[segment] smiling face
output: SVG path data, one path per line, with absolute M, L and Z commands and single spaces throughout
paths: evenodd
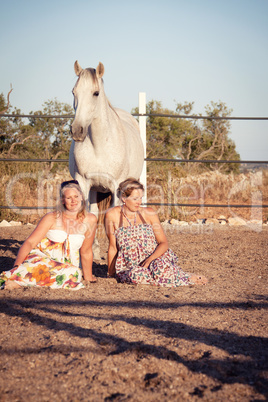
M 134 189 L 128 197 L 122 197 L 122 201 L 123 201 L 127 209 L 128 209 L 132 212 L 136 212 L 140 207 L 142 203 L 142 199 L 144 194 L 143 190 L 139 189 Z
M 67 211 L 71 212 L 75 212 L 77 213 L 81 208 L 81 206 L 83 198 L 80 192 L 75 188 L 66 188 L 66 190 L 64 190 L 62 201 L 62 202 L 65 207 Z

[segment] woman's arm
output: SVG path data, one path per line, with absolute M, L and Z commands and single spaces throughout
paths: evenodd
M 108 252 L 108 275 L 112 277 L 114 277 L 116 272 L 115 267 L 118 252 L 115 235 L 114 215 L 114 211 L 113 209 L 109 211 L 108 211 L 105 216 L 105 228 L 107 236 L 109 241 Z
M 95 278 L 92 273 L 93 258 L 93 254 L 92 247 L 96 231 L 97 225 L 97 219 L 95 215 L 91 214 L 89 214 L 87 218 L 87 223 L 89 227 L 89 228 L 85 234 L 85 239 L 80 250 L 81 263 L 82 267 L 83 275 L 84 280 L 89 281 L 95 281 Z
M 48 231 L 53 225 L 55 221 L 55 213 L 51 212 L 50 212 L 43 217 L 38 224 L 35 229 L 29 237 L 28 237 L 20 248 L 17 255 L 16 259 L 13 266 L 22 264 L 25 259 L 32 249 L 34 249 L 39 242 L 43 239 Z
M 140 264 L 141 266 L 148 267 L 152 261 L 164 254 L 168 249 L 168 242 L 157 213 L 151 208 L 145 208 L 146 221 L 148 221 L 152 225 L 155 237 L 158 244 L 154 252 Z

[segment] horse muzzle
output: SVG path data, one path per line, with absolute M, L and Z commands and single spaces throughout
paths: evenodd
M 72 137 L 74 141 L 81 141 L 81 142 L 85 139 L 86 135 L 86 132 L 83 127 L 73 127 L 73 125 L 71 125 L 70 132 Z

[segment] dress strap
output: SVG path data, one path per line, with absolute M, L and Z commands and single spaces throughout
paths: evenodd
M 124 226 L 123 225 L 123 217 L 125 217 L 131 227 L 132 225 L 130 221 L 126 215 L 125 215 L 123 211 L 123 207 L 121 207 L 120 212 L 119 228 L 120 227 Z M 138 215 L 142 223 L 143 224 L 147 224 L 145 220 L 139 211 L 137 211 L 137 215 Z M 135 226 L 136 224 L 136 216 L 135 214 L 134 225 Z
M 123 225 L 123 212 L 121 207 L 120 212 L 119 228 L 120 227 L 124 226 Z
M 139 211 L 137 211 L 139 217 L 143 224 L 146 224 L 146 222 L 143 217 Z
M 129 225 L 129 226 L 135 226 L 136 224 L 136 211 L 134 217 L 134 221 L 133 225 L 132 224 L 128 217 L 126 215 L 123 210 L 123 205 L 121 208 L 120 218 L 120 222 L 119 225 L 121 222 L 121 217 L 122 219 L 122 227 L 123 225 L 123 218 L 124 216 L 127 221 Z

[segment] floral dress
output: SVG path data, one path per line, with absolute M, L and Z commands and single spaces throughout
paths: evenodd
M 145 284 L 151 284 L 166 287 L 173 287 L 184 286 L 192 284 L 190 280 L 191 274 L 184 273 L 178 265 L 178 258 L 170 248 L 161 256 L 152 261 L 147 269 L 139 265 L 142 261 L 150 256 L 155 250 L 158 244 L 153 231 L 152 225 L 146 223 L 140 213 L 138 213 L 143 224 L 132 225 L 128 218 L 124 215 L 130 225 L 123 228 L 123 213 L 121 209 L 119 228 L 115 232 L 118 250 L 118 254 L 115 267 L 117 280 L 122 283 Z
M 62 230 L 53 230 L 48 231 L 46 236 L 29 254 L 21 265 L 10 270 L 0 274 L 0 285 L 7 280 L 12 280 L 21 286 L 30 286 L 49 287 L 55 289 L 63 288 L 73 290 L 77 290 L 83 288 L 82 279 L 82 272 L 79 266 L 80 257 L 79 252 L 85 238 L 84 235 L 76 234 L 68 234 Z

